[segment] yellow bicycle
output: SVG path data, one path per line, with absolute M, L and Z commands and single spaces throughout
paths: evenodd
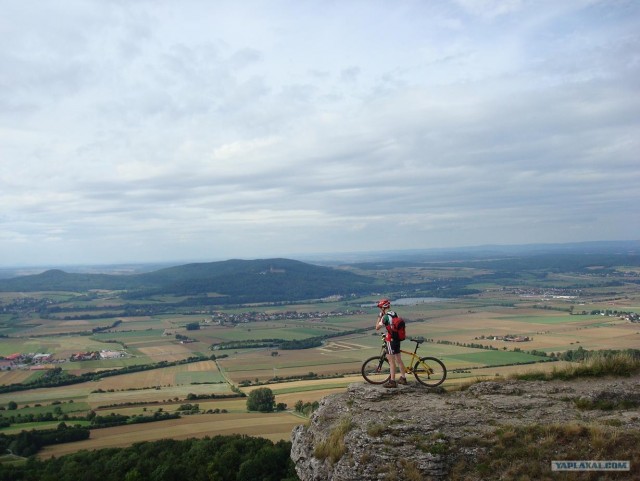
M 400 352 L 411 356 L 410 362 L 405 362 L 406 374 L 413 374 L 416 379 L 419 383 L 428 387 L 437 387 L 445 381 L 447 374 L 446 368 L 442 361 L 434 357 L 419 357 L 416 350 L 425 339 L 419 338 L 408 339 L 416 344 L 413 352 L 402 350 Z M 365 380 L 372 384 L 382 384 L 388 381 L 390 377 L 390 369 L 387 357 L 388 351 L 384 336 L 382 337 L 383 343 L 380 355 L 372 357 L 364 361 L 361 368 L 361 373 Z

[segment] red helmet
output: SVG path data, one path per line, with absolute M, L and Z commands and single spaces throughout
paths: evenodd
M 387 299 L 382 299 L 377 303 L 377 307 L 381 309 L 386 309 L 390 307 L 391 306 L 391 302 Z

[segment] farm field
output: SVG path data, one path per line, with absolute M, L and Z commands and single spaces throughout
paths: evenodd
M 27 382 L 41 376 L 43 374 L 42 372 L 27 370 L 14 370 L 10 371 L 0 371 L 0 385 L 6 385 L 22 383 Z
M 0 371 L 0 386 L 31 382 L 45 375 L 48 369 L 59 366 L 65 374 L 78 375 L 131 366 L 190 360 L 183 364 L 165 366 L 68 385 L 0 393 L 0 408 L 17 402 L 17 413 L 27 414 L 32 409 L 51 410 L 54 402 L 71 415 L 84 415 L 93 410 L 100 415 L 119 414 L 132 416 L 160 411 L 174 413 L 186 402 L 198 403 L 201 412 L 218 410 L 224 413 L 184 415 L 181 419 L 95 430 L 88 441 L 45 448 L 40 457 L 59 456 L 76 450 L 128 445 L 135 441 L 209 436 L 234 433 L 256 435 L 275 440 L 289 438 L 292 427 L 306 421 L 291 412 L 296 402 L 310 403 L 347 388 L 348 384 L 363 382 L 359 372 L 363 360 L 380 353 L 381 333 L 374 330 L 377 311 L 370 298 L 273 306 L 249 306 L 217 309 L 214 314 L 187 312 L 94 319 L 81 317 L 98 314 L 112 302 L 104 299 L 77 301 L 78 294 L 55 293 L 55 298 L 66 302 L 65 307 L 54 319 L 39 318 L 34 312 L 23 318 L 3 314 L 0 323 L 0 351 L 0 357 L 20 353 L 49 353 L 54 360 L 37 371 L 13 367 Z M 585 299 L 555 298 L 543 292 L 504 287 L 488 281 L 478 283 L 480 293 L 456 299 L 430 298 L 422 302 L 393 305 L 407 321 L 408 337 L 424 337 L 417 354 L 441 358 L 450 372 L 444 387 L 453 388 L 478 379 L 492 379 L 532 370 L 549 370 L 564 364 L 542 355 L 581 348 L 588 350 L 638 348 L 640 344 L 640 325 L 613 315 L 594 313 L 599 310 L 640 310 L 640 293 L 637 285 L 625 285 L 619 296 L 611 294 L 610 289 L 593 288 Z M 210 398 L 206 396 L 229 396 L 266 386 L 274 392 L 277 403 L 285 403 L 290 411 L 270 414 L 247 413 L 245 397 Z M 463 268 L 410 270 L 399 268 L 387 273 L 400 279 L 410 274 L 413 283 L 434 275 L 446 274 L 458 279 L 490 272 Z M 321 345 L 304 349 L 285 349 L 274 347 L 252 347 L 248 341 L 280 340 L 297 341 L 325 336 Z M 104 351 L 123 351 L 124 357 L 69 362 L 71 354 Z M 585 281 L 582 277 L 555 275 L 549 278 L 566 286 Z M 220 315 L 241 317 L 239 321 L 219 322 Z M 504 335 L 528 338 L 523 342 L 504 341 Z M 230 349 L 212 349 L 213 345 L 235 342 Z M 413 351 L 414 345 L 409 339 L 403 343 L 403 350 Z M 257 311 L 269 320 L 255 320 L 250 316 Z M 18 423 L 0 432 L 13 432 L 21 427 Z M 0 303 L 12 299 L 7 293 L 0 294 Z M 154 299 L 159 303 L 184 299 Z M 186 329 L 194 322 L 199 329 Z
M 59 387 L 33 389 L 0 395 L 0 407 L 12 400 L 19 405 L 48 404 L 57 400 L 69 400 L 86 402 L 92 410 L 102 407 L 130 403 L 159 403 L 175 398 L 184 399 L 190 394 L 232 394 L 230 386 L 222 377 L 213 361 L 203 361 L 198 363 L 185 364 L 158 369 L 103 378 L 99 380 Z
M 124 447 L 136 442 L 151 441 L 169 438 L 176 439 L 199 438 L 207 436 L 238 434 L 243 434 L 263 437 L 273 441 L 284 440 L 289 440 L 293 427 L 301 423 L 302 419 L 290 413 L 275 413 L 265 414 L 245 413 L 243 414 L 206 414 L 187 416 L 181 419 L 146 424 L 142 430 L 140 425 L 106 428 L 92 431 L 90 439 L 83 441 L 52 446 L 48 446 L 39 453 L 38 457 L 43 459 L 60 456 L 82 450 L 92 450 L 106 448 Z
M 246 412 L 246 400 L 242 398 L 234 399 L 202 400 L 198 402 L 202 410 L 216 409 L 227 410 L 227 414 L 199 414 L 162 422 L 93 430 L 89 440 L 45 448 L 38 456 L 42 458 L 67 454 L 82 449 L 99 449 L 103 447 L 119 447 L 143 440 L 155 440 L 167 437 L 178 439 L 229 434 L 246 434 L 262 436 L 275 441 L 280 439 L 289 440 L 292 427 L 305 422 L 305 418 L 288 413 L 263 414 Z M 328 395 L 344 390 L 351 383 L 363 382 L 358 374 L 338 379 L 331 379 L 289 382 L 270 385 L 276 397 L 276 402 L 283 402 L 291 406 L 300 400 L 305 403 L 319 400 Z M 511 366 L 507 368 L 481 369 L 474 371 L 473 375 L 459 378 L 453 377 L 446 383 L 450 387 L 481 377 L 493 377 L 499 373 L 506 375 L 511 372 L 520 372 L 528 368 L 521 366 Z M 129 407 L 98 410 L 102 414 L 109 412 L 128 415 L 142 414 L 144 407 Z M 164 411 L 171 412 L 175 411 L 180 403 L 158 403 Z M 535 369 L 550 369 L 552 363 L 535 365 Z M 146 409 L 155 410 L 158 406 L 151 405 Z M 53 427 L 44 423 L 38 428 Z M 247 393 L 258 386 L 244 389 Z M 1 431 L 9 433 L 16 431 L 6 429 Z M 410 376 L 409 383 L 415 382 Z
M 371 317 L 357 316 L 349 320 L 349 329 L 370 327 L 367 332 L 328 339 L 321 347 L 300 350 L 246 349 L 209 350 L 199 342 L 180 345 L 172 336 L 163 336 L 160 329 L 80 336 L 29 338 L 0 338 L 0 352 L 51 352 L 57 357 L 84 350 L 121 349 L 120 345 L 103 342 L 117 335 L 131 357 L 94 361 L 67 362 L 59 365 L 64 369 L 77 373 L 151 362 L 180 360 L 198 353 L 208 355 L 213 352 L 222 357 L 218 361 L 222 374 L 213 362 L 197 364 L 188 368 L 182 366 L 106 378 L 83 385 L 66 386 L 63 398 L 100 398 L 91 391 L 109 391 L 109 401 L 115 403 L 137 397 L 134 392 L 127 389 L 163 388 L 156 393 L 145 392 L 144 397 L 156 401 L 188 391 L 229 392 L 229 386 L 224 387 L 225 378 L 235 384 L 306 375 L 331 376 L 357 373 L 363 360 L 379 352 L 380 338 L 371 327 L 375 319 L 375 312 L 371 309 Z M 574 315 L 525 307 L 473 307 L 474 299 L 458 303 L 445 302 L 402 307 L 401 314 L 406 318 L 408 334 L 434 340 L 420 345 L 418 353 L 442 358 L 450 370 L 532 362 L 539 359 L 523 351 L 536 350 L 548 352 L 562 351 L 580 346 L 586 349 L 637 347 L 640 343 L 640 326 L 616 318 Z M 209 340 L 218 338 L 225 341 L 257 338 L 302 338 L 342 326 L 343 319 L 337 318 L 319 325 L 303 328 L 304 322 L 267 322 L 260 329 L 253 323 L 239 327 L 206 326 L 193 336 Z M 36 374 L 30 371 L 14 370 L 0 372 L 0 384 L 23 382 Z M 519 343 L 490 340 L 486 337 L 507 334 L 529 336 L 532 341 Z M 29 402 L 47 401 L 53 397 L 49 394 L 38 400 L 28 393 L 14 393 L 12 397 L 30 396 Z M 467 347 L 473 343 L 496 348 L 491 350 Z M 405 341 L 402 348 L 413 351 L 413 343 Z M 35 390 L 54 394 L 55 389 Z M 6 395 L 0 395 L 0 405 L 6 399 Z M 141 319 L 132 322 L 149 322 Z

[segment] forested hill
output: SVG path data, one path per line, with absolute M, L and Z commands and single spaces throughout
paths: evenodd
M 191 296 L 214 292 L 236 302 L 244 302 L 322 298 L 331 295 L 370 292 L 374 284 L 374 279 L 337 269 L 318 266 L 288 259 L 280 259 L 233 260 L 205 263 L 196 263 L 167 268 L 143 274 L 125 275 L 89 274 L 69 273 L 59 270 L 49 270 L 40 274 L 0 280 L 0 291 L 32 292 L 37 291 L 64 291 L 83 292 L 94 289 L 120 290 L 128 291 L 128 296 L 133 297 L 157 294 L 170 294 Z

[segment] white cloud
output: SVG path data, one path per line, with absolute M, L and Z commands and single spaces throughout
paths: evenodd
M 4 2 L 0 30 L 13 41 L 0 46 L 0 244 L 0 263 L 119 261 L 239 257 L 338 250 L 369 250 L 390 247 L 412 248 L 500 242 L 563 241 L 637 237 L 638 150 L 640 44 L 636 26 L 640 11 L 636 3 L 491 1 L 421 2 L 269 2 L 188 2 Z

